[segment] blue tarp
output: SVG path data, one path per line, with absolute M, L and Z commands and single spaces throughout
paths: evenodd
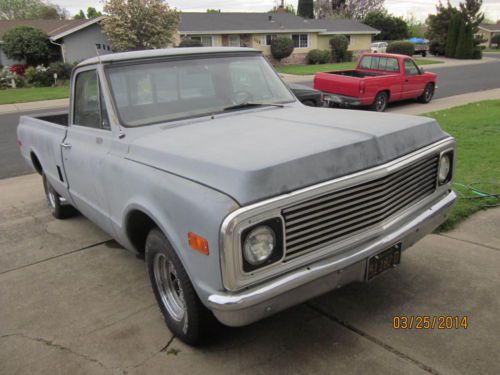
M 420 38 L 414 37 L 407 40 L 410 42 L 416 44 L 422 44 L 427 43 L 427 40 L 423 38 Z

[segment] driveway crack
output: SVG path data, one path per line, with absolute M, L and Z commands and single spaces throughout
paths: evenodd
M 402 359 L 407 361 L 417 366 L 430 374 L 435 375 L 441 375 L 440 372 L 425 364 L 411 357 L 379 339 L 363 331 L 349 323 L 340 319 L 318 306 L 314 305 L 311 303 L 306 303 L 307 306 L 316 312 L 334 322 L 372 342 Z

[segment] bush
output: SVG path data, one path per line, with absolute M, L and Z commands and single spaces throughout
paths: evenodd
M 294 43 L 292 39 L 288 37 L 282 36 L 278 36 L 273 39 L 271 43 L 271 53 L 274 58 L 279 61 L 290 56 L 293 52 L 294 48 Z
M 10 68 L 10 72 L 17 75 L 22 76 L 24 75 L 26 69 L 26 65 L 22 64 L 13 64 Z
M 309 64 L 325 64 L 329 62 L 330 54 L 331 53 L 327 50 L 313 49 L 308 53 L 307 57 Z
M 72 64 L 66 63 L 60 61 L 58 62 L 54 62 L 49 65 L 49 69 L 48 70 L 53 77 L 54 72 L 55 74 L 56 72 L 58 80 L 69 80 L 72 72 L 73 66 Z
M 393 42 L 388 45 L 386 52 L 389 53 L 400 54 L 409 56 L 413 56 L 415 51 L 414 45 L 412 43 L 403 41 L 396 41 L 398 42 Z
M 500 49 L 500 34 L 498 34 L 494 35 L 491 39 L 491 42 L 494 44 L 496 44 L 496 48 L 499 49 Z
M 334 62 L 341 62 L 346 61 L 346 55 L 349 44 L 349 40 L 346 36 L 342 35 L 334 35 L 329 41 L 332 51 L 332 58 Z
M 348 62 L 352 62 L 354 60 L 354 56 L 353 51 L 346 51 L 345 59 L 344 61 Z
M 52 85 L 54 80 L 52 75 L 46 67 L 40 65 L 36 67 L 28 67 L 25 72 L 24 76 L 28 84 L 32 85 L 36 87 L 44 87 Z
M 50 49 L 48 35 L 44 32 L 35 28 L 27 26 L 18 26 L 2 34 L 3 44 L 2 48 L 7 57 L 16 60 L 26 60 L 27 65 L 34 65 L 47 62 L 50 56 Z
M 203 45 L 201 42 L 201 41 L 188 38 L 184 38 L 180 43 L 178 47 L 202 47 Z
M 2 89 L 15 87 L 17 88 L 26 86 L 25 85 L 25 81 L 24 77 L 14 72 L 12 72 L 12 67 L 4 66 L 6 67 L 1 67 L 0 72 L 0 88 Z
M 483 55 L 483 52 L 481 48 L 479 47 L 477 47 L 473 49 L 472 54 L 472 59 L 482 59 Z

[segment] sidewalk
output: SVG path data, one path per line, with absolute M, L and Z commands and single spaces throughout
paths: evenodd
M 464 94 L 438 99 L 436 99 L 425 105 L 420 103 L 416 103 L 409 104 L 406 102 L 394 103 L 388 108 L 387 112 L 392 113 L 397 113 L 413 115 L 419 115 L 451 108 L 485 100 L 500 100 L 500 87 L 499 89 L 487 90 Z
M 21 112 L 41 110 L 60 108 L 69 106 L 69 99 L 58 99 L 54 100 L 38 101 L 24 103 L 8 104 L 0 105 L 0 114 L 4 114 Z

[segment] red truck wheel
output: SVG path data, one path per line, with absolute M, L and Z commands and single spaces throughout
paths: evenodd
M 381 92 L 379 93 L 378 93 L 372 105 L 371 104 L 371 109 L 377 112 L 384 112 L 387 107 L 388 101 L 388 94 L 385 92 Z
M 432 99 L 434 94 L 434 89 L 435 87 L 433 83 L 428 83 L 430 84 L 427 84 L 423 93 L 419 98 L 418 96 L 418 101 L 425 104 L 429 103 Z

